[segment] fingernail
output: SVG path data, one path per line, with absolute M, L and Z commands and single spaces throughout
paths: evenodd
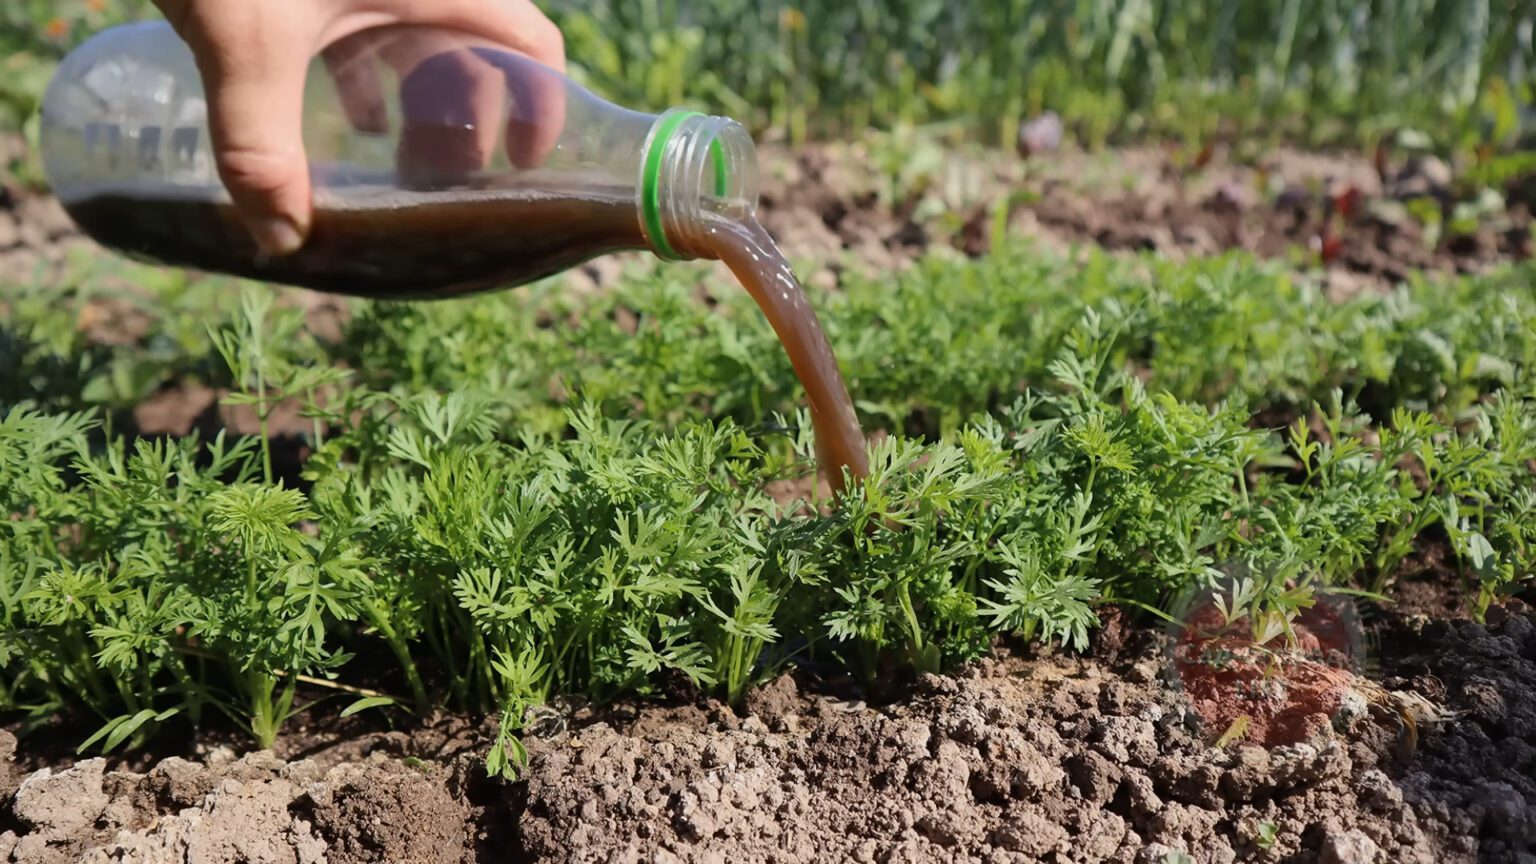
M 276 256 L 288 255 L 298 250 L 303 242 L 301 233 L 293 221 L 283 217 L 256 218 L 249 222 L 251 232 L 259 245 L 266 254 Z

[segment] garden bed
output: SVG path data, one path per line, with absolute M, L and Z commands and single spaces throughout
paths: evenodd
M 740 713 L 721 703 L 688 697 L 602 709 L 548 710 L 527 740 L 532 757 L 520 781 L 486 780 L 481 762 L 490 737 L 453 718 L 408 731 L 338 734 L 321 724 L 285 735 L 276 751 L 237 755 L 225 746 L 159 761 L 134 773 L 91 759 L 30 776 L 15 768 L 3 784 L 22 836 L 10 853 L 16 862 L 217 860 L 274 862 L 643 861 L 999 861 L 1162 862 L 1184 849 L 1193 861 L 1524 862 L 1536 844 L 1531 807 L 1536 711 L 1536 625 L 1527 609 L 1487 627 L 1456 619 L 1399 619 L 1373 630 L 1380 642 L 1376 680 L 1433 701 L 1445 719 L 1420 718 L 1417 745 L 1405 745 L 1396 713 L 1370 710 L 1308 740 L 1277 747 L 1216 747 L 1166 671 L 1162 653 L 1147 634 L 1133 631 L 1114 656 L 1040 656 L 1002 652 L 951 677 L 926 676 L 896 700 L 874 705 L 824 683 L 788 675 L 755 693 Z
M 23 863 L 189 860 L 272 862 L 605 861 L 1512 862 L 1536 861 L 1536 637 L 1528 578 L 1482 608 L 1445 529 L 1431 527 L 1388 556 L 1389 573 L 1345 573 L 1380 584 L 1397 604 L 1364 603 L 1346 627 L 1350 649 L 1323 666 L 1284 666 L 1267 714 L 1299 721 L 1241 728 L 1169 653 L 1192 629 L 1096 602 L 1089 649 L 1082 653 L 1002 635 L 947 676 L 883 666 L 873 681 L 847 677 L 836 663 L 806 662 L 728 704 L 673 671 L 656 673 L 652 697 L 592 705 L 566 695 L 530 709 L 520 739 L 529 757 L 515 780 L 486 777 L 486 754 L 500 742 L 494 714 L 367 712 L 342 717 L 337 699 L 294 717 L 266 752 L 217 714 L 195 731 L 178 717 L 140 747 L 97 758 L 72 752 L 100 720 L 67 710 L 20 740 L 0 731 L 0 859 Z M 1166 318 L 1120 320 L 1131 337 L 1165 341 L 1123 349 L 1143 376 L 1200 405 L 1244 391 L 1265 410 L 1249 426 L 1310 428 L 1322 442 L 1377 436 L 1394 409 L 1430 408 L 1459 419 L 1489 408 L 1493 380 L 1517 387 L 1531 322 L 1522 313 L 1467 348 L 1498 288 L 1466 288 L 1468 321 L 1453 321 L 1457 295 L 1416 313 L 1365 298 L 1337 313 L 1308 294 L 1266 297 L 1269 286 L 1317 283 L 1336 299 L 1385 294 L 1402 278 L 1484 273 L 1529 256 L 1529 213 L 1512 183 L 1505 208 L 1431 243 L 1401 200 L 1420 167 L 1387 178 L 1366 160 L 1285 152 L 1243 167 L 1218 157 L 1195 173 L 1164 151 L 982 158 L 935 171 L 880 176 L 867 149 L 834 147 L 768 157 L 764 219 L 831 304 L 834 342 L 856 370 L 849 383 L 882 430 L 931 443 L 977 411 L 1003 411 L 1022 382 L 1039 386 L 1063 346 L 1081 337 L 1080 308 L 1053 313 L 1051 299 L 1113 310 L 1121 296 L 1175 304 Z M 363 313 L 292 291 L 311 333 L 344 343 L 332 353 L 377 387 L 426 392 L 462 381 L 503 388 L 505 416 L 551 425 L 550 382 L 476 346 L 516 325 L 551 334 L 528 358 L 572 334 L 573 354 L 548 358 L 563 382 L 664 424 L 703 412 L 759 424 L 794 391 L 719 272 L 681 287 L 655 286 L 617 261 L 601 261 L 553 287 L 554 306 Z M 116 414 L 118 435 L 269 434 L 273 475 L 308 492 L 317 424 L 290 401 L 259 424 L 251 407 L 219 404 L 241 381 L 221 380 L 192 345 L 206 335 L 196 314 L 240 320 L 234 293 L 188 308 L 190 330 L 152 300 L 180 294 L 157 285 L 149 303 L 77 292 L 61 368 L 38 366 L 25 387 L 56 411 L 99 405 Z M 48 200 L 15 194 L 0 219 L 0 280 L 68 280 L 64 249 L 85 249 Z M 1054 269 L 992 247 L 1000 189 L 1011 193 L 1004 236 L 1060 252 L 1079 242 L 1118 254 Z M 354 636 L 348 694 L 404 692 L 406 683 L 381 643 Z M 923 307 L 875 308 L 890 272 L 948 266 L 931 280 L 953 321 Z M 1371 363 L 1366 350 L 1388 351 L 1387 370 L 1358 394 L 1371 414 L 1359 428 L 1312 402 Z M 1221 262 L 1186 271 L 1138 253 L 1191 257 L 1251 251 L 1274 267 L 1222 278 Z M 158 351 L 144 386 L 95 394 L 86 378 L 116 381 L 110 363 Z M 1398 475 L 1367 487 L 1344 462 L 1330 481 L 1319 457 L 1315 485 L 1340 484 L 1338 506 L 1355 487 L 1391 503 Z M 673 390 L 625 373 L 661 354 L 693 376 Z M 1446 326 L 1457 362 L 1435 366 L 1411 338 Z M 1356 224 L 1323 232 L 1321 213 L 1347 200 Z M 1192 416 L 1145 406 L 1142 421 L 1198 425 Z M 1340 335 L 1380 331 L 1391 346 L 1356 349 Z M 435 340 L 462 331 L 465 342 L 448 351 L 411 341 L 416 330 Z M 676 301 L 703 291 L 715 311 L 680 311 Z M 890 345 L 850 345 L 877 320 Z M 1512 368 L 1504 376 L 1464 359 L 1493 355 Z M 1113 499 L 1158 495 L 1127 483 L 1105 493 Z M 560 305 L 560 294 L 605 296 L 592 307 Z M 1037 354 L 1002 354 L 1028 336 L 1042 342 Z M 1128 287 L 1137 268 L 1153 268 L 1152 288 Z M 640 341 L 668 313 L 686 323 Z M 991 289 L 1043 284 L 1011 302 Z M 322 686 L 303 686 L 299 701 L 336 694 Z M 1151 484 L 1162 466 L 1138 451 Z M 717 333 L 711 314 L 742 329 Z M 743 394 L 735 379 L 768 381 Z M 1501 468 L 1518 490 L 1532 482 Z

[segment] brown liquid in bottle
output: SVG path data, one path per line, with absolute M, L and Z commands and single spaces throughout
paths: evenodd
M 231 206 L 204 200 L 107 194 L 64 203 L 75 223 L 103 245 L 140 260 L 164 262 L 261 281 L 282 283 L 332 293 L 381 300 L 445 298 L 538 280 L 615 249 L 644 249 L 645 241 L 636 222 L 633 195 L 593 193 L 573 197 L 518 191 L 468 193 L 448 203 L 402 192 L 384 193 L 368 203 L 337 206 L 317 201 L 307 243 L 291 256 L 263 256 Z
M 352 296 L 387 300 L 441 298 L 521 284 L 566 270 L 602 253 L 647 247 L 637 220 L 632 191 L 563 196 L 517 191 L 467 193 L 446 203 L 390 193 L 365 206 L 315 206 L 309 239 L 299 252 L 279 258 L 262 257 L 231 206 L 202 200 L 101 195 L 64 203 L 76 223 L 103 245 L 139 259 Z M 702 237 L 703 253 L 723 261 L 759 305 L 781 342 L 808 397 L 820 465 L 835 491 L 843 488 L 844 469 L 857 482 L 867 475 L 865 440 L 834 354 L 801 284 L 767 232 L 755 219 L 710 214 Z

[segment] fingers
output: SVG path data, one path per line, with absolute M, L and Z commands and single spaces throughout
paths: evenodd
M 507 55 L 492 51 L 478 51 L 481 58 L 501 68 L 511 92 L 512 101 L 506 126 L 506 153 L 516 168 L 527 169 L 541 165 L 559 141 L 566 121 L 566 84 L 560 77 L 527 64 L 514 64 Z M 478 21 L 478 26 L 459 25 L 494 40 L 500 45 L 522 53 L 560 73 L 567 69 L 563 36 L 555 24 L 528 0 L 444 0 L 439 14 L 450 15 L 464 14 Z
M 304 81 L 317 48 L 332 75 L 349 123 L 360 132 L 387 133 L 389 117 L 375 60 L 383 51 L 372 38 L 347 38 L 389 23 L 453 29 L 524 54 L 544 66 L 512 60 L 495 50 L 472 53 L 463 39 L 420 62 L 402 76 L 403 125 L 399 152 L 402 174 L 415 183 L 432 183 L 483 168 L 491 161 L 499 138 L 505 137 L 506 157 L 521 169 L 540 165 L 557 144 L 565 122 L 565 82 L 546 68 L 565 71 L 564 41 L 557 27 L 528 0 L 347 0 L 245 3 L 216 0 L 155 0 L 194 52 L 207 94 L 212 142 L 220 177 L 259 245 L 271 255 L 296 251 L 310 230 L 311 190 L 303 136 Z
M 454 29 L 485 38 L 526 55 L 562 73 L 567 69 L 563 37 L 558 27 L 529 0 L 437 0 L 427 3 L 416 0 L 376 0 L 371 6 L 399 23 L 427 25 Z
M 518 168 L 527 169 L 539 166 L 554 149 L 564 129 L 566 117 L 566 85 L 562 79 L 547 69 L 519 62 L 504 52 L 477 50 L 477 55 L 488 65 L 498 68 L 504 74 L 511 98 L 506 128 L 506 151 L 509 159 Z
M 563 36 L 550 19 L 528 0 L 445 0 L 429 5 L 411 0 L 384 0 L 388 13 L 408 24 L 421 24 L 456 29 L 520 53 L 560 73 L 565 71 L 566 61 Z M 566 84 L 560 76 L 488 47 L 474 47 L 473 52 L 482 62 L 499 70 L 511 97 L 505 130 L 507 156 L 516 167 L 527 169 L 543 163 L 559 140 L 566 120 Z M 474 115 L 480 122 L 487 123 L 499 116 L 487 113 Z M 443 91 L 438 97 L 459 100 Z M 472 43 L 465 41 L 460 43 L 467 48 Z
M 455 184 L 489 164 L 499 138 L 506 97 L 506 85 L 502 75 L 462 49 L 436 53 L 416 63 L 401 78 L 402 127 L 398 144 L 397 163 L 402 182 L 417 188 Z
M 207 4 L 188 3 L 176 27 L 195 52 L 209 107 L 209 125 L 217 168 L 235 206 L 261 249 L 272 255 L 290 254 L 302 245 L 310 223 L 311 192 L 303 144 L 302 121 L 305 76 L 313 54 L 308 23 L 299 15 L 284 17 L 261 13 L 257 4 L 219 4 L 212 15 Z
M 540 166 L 557 145 L 565 124 L 566 92 L 564 84 L 550 76 L 539 75 L 516 79 L 513 83 L 513 108 L 506 135 L 507 155 L 514 165 L 523 170 Z
M 373 42 L 365 33 L 340 40 L 321 51 L 322 60 L 335 87 L 348 121 L 356 131 L 371 134 L 383 134 L 389 131 L 388 115 Z

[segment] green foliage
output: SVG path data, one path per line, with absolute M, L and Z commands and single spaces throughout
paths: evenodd
M 1486 141 L 1507 148 L 1529 132 L 1518 105 L 1530 103 L 1530 12 L 1520 5 L 1482 0 L 1392 0 L 1362 5 L 1327 0 L 1191 3 L 1145 0 L 997 0 L 969 4 L 846 2 L 759 3 L 739 0 L 681 3 L 674 0 L 579 1 L 546 9 L 562 28 L 573 72 L 606 97 L 646 110 L 693 103 L 801 141 L 810 136 L 950 123 L 992 142 L 1011 146 L 1021 120 L 1047 109 L 1059 112 L 1082 142 L 1099 145 L 1114 136 L 1154 133 L 1194 140 L 1217 134 L 1312 141 L 1365 140 L 1406 126 L 1435 131 L 1438 146 L 1466 149 Z M 156 14 L 148 0 L 11 0 L 0 18 L 0 126 L 20 127 L 33 116 L 53 63 L 64 51 L 99 28 Z
M 0 709 L 39 722 L 62 710 L 95 715 L 86 749 L 136 746 L 169 724 L 200 723 L 213 708 L 266 744 L 317 696 L 340 695 L 346 711 L 497 712 L 503 721 L 487 767 L 513 773 L 525 756 L 515 736 L 529 708 L 559 693 L 606 701 L 683 679 L 732 701 L 788 663 L 840 664 L 875 682 L 894 668 L 939 672 L 981 655 L 1001 633 L 1083 648 L 1105 602 L 1155 611 L 1242 573 L 1225 603 L 1273 637 L 1321 586 L 1386 591 L 1423 542 L 1441 542 L 1474 590 L 1474 612 L 1530 583 L 1536 512 L 1533 305 L 1527 268 L 1334 302 L 1275 267 L 1236 257 L 1189 263 L 1093 256 L 1072 266 L 1013 247 L 980 262 L 930 258 L 895 280 L 846 276 L 842 289 L 815 298 L 869 426 L 898 431 L 873 443 L 869 480 L 836 501 L 802 500 L 811 431 L 783 351 L 750 301 L 731 292 L 699 304 L 688 267 L 637 269 L 614 291 L 574 298 L 553 284 L 446 304 L 355 304 L 339 342 L 319 341 L 276 291 L 164 280 L 146 333 L 105 348 L 71 326 L 80 313 L 21 298 L 4 311 L 18 369 L 0 406 L 0 616 Z M 272 422 L 279 403 L 304 406 L 302 471 L 282 467 L 271 435 L 133 439 L 105 422 L 132 394 L 90 386 L 114 363 L 146 363 L 145 388 L 175 382 L 230 388 L 228 401 Z
M 1258 822 L 1255 827 L 1254 842 L 1260 849 L 1269 850 L 1278 842 L 1279 829 L 1277 824 L 1269 821 Z
M 1107 362 L 1140 369 L 1150 389 L 1204 404 L 1240 397 L 1251 410 L 1292 414 L 1340 389 L 1383 422 L 1395 407 L 1437 411 L 1449 421 L 1471 408 L 1483 392 L 1513 385 L 1517 371 L 1536 364 L 1536 300 L 1524 289 L 1536 268 L 1524 267 L 1479 279 L 1416 282 L 1398 290 L 1334 303 L 1312 284 L 1287 275 L 1282 265 L 1232 255 L 1185 263 L 1086 252 L 1083 265 L 1070 268 L 1019 245 L 973 263 L 932 255 L 899 276 L 845 272 L 839 291 L 811 292 L 861 413 L 871 426 L 934 438 L 951 434 L 973 413 L 998 411 L 1031 384 L 1052 378 L 1054 363 L 1086 312 L 1097 314 L 1110 338 Z M 403 393 L 471 384 L 495 390 L 508 411 L 496 419 L 557 431 L 565 422 L 551 410 L 576 390 L 612 411 L 673 423 L 699 412 L 754 425 L 773 412 L 789 414 L 804 398 L 782 349 L 745 292 L 712 286 L 714 307 L 695 302 L 696 274 L 686 267 L 632 271 L 620 290 L 576 297 L 550 286 L 451 304 L 370 304 L 349 323 L 341 354 L 369 387 Z
M 1442 144 L 1463 145 L 1466 138 L 1508 140 L 1511 96 L 1530 99 L 1505 82 L 1523 82 L 1532 58 L 1519 33 L 1530 14 L 1509 3 L 1396 0 L 1368 5 L 1309 0 L 1268 3 L 1221 2 L 1196 4 L 1147 0 L 1000 0 L 971 4 L 844 2 L 755 3 L 744 0 L 581 2 L 549 10 L 564 29 L 573 66 L 598 90 L 634 105 L 657 109 L 686 100 L 735 114 L 792 137 L 958 120 L 1009 146 L 1021 119 L 1048 108 L 1061 113 L 1085 142 L 1100 143 L 1113 135 L 1156 131 L 1196 140 L 1217 131 L 1314 139 L 1369 136 L 1406 125 L 1446 131 Z
M 556 283 L 448 304 L 354 304 L 339 343 L 320 341 L 278 291 L 205 280 L 83 257 L 45 286 L 6 286 L 0 321 L 0 667 L 0 710 L 37 726 L 63 710 L 94 719 L 81 751 L 139 746 L 169 724 L 201 724 L 211 707 L 269 745 L 288 719 L 326 693 L 346 698 L 344 712 L 452 709 L 500 714 L 487 769 L 510 774 L 527 758 L 515 735 L 530 708 L 559 693 L 600 700 L 655 692 L 675 676 L 738 703 L 752 685 L 790 663 L 839 663 L 875 682 L 893 667 L 937 672 L 982 655 L 1000 633 L 1083 648 L 1105 602 L 1156 612 L 1240 573 L 1220 602 L 1266 638 L 1282 634 L 1319 585 L 1386 593 L 1424 543 L 1441 543 L 1471 588 L 1473 614 L 1530 584 L 1536 563 L 1536 309 L 1529 267 L 1332 302 L 1310 283 L 1237 255 L 1187 263 L 1094 254 L 1072 267 L 1012 246 L 974 263 L 932 255 L 901 277 L 856 275 L 814 298 L 866 425 L 892 433 L 872 445 L 869 480 L 837 501 L 800 500 L 811 442 L 802 393 L 779 344 L 748 297 L 728 290 L 702 305 L 687 267 L 636 269 L 618 290 L 571 296 Z M 917 146 L 913 128 L 934 123 L 1010 145 L 1021 119 L 1052 109 L 1089 145 L 1128 135 L 1366 138 L 1411 125 L 1436 130 L 1435 146 L 1482 152 L 1468 179 L 1489 188 L 1529 170 L 1528 155 L 1499 153 L 1528 137 L 1529 12 L 1507 3 L 1400 0 L 1376 4 L 1014 0 L 968 4 L 583 2 L 557 10 L 576 74 L 608 97 L 644 109 L 695 102 L 796 140 L 876 126 L 894 131 L 871 147 L 889 198 L 920 181 L 944 152 Z M 96 29 L 154 13 L 146 1 L 18 2 L 0 10 L 0 127 L 31 133 L 52 63 Z M 164 385 L 217 387 L 226 406 L 254 414 L 258 435 L 135 436 L 130 412 Z M 304 457 L 298 473 L 276 460 L 272 426 L 286 407 L 301 411 Z M 103 301 L 144 325 L 110 340 L 92 336 L 88 312 Z M 360 668 L 356 654 L 394 658 L 391 668 Z M 38 179 L 31 162 L 4 167 L 22 181 Z

